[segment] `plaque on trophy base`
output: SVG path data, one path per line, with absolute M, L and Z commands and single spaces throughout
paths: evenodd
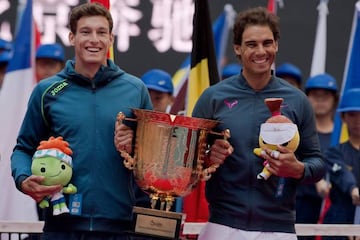
M 145 235 L 159 238 L 160 237 L 166 239 L 179 239 L 182 218 L 184 214 L 180 213 L 167 211 L 163 211 L 155 209 L 144 208 L 140 207 L 133 207 L 134 219 L 134 225 L 135 233 L 143 234 Z

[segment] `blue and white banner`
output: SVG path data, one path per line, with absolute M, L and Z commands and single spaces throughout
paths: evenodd
M 32 16 L 32 0 L 28 0 L 21 16 L 21 20 L 14 45 L 14 51 L 13 58 L 10 60 L 2 88 L 0 91 L 0 107 L 1 111 L 0 126 L 0 182 L 0 220 L 15 221 L 32 221 L 37 220 L 36 204 L 33 199 L 17 190 L 11 175 L 10 162 L 12 151 L 16 143 L 16 138 L 20 128 L 27 106 L 28 99 L 35 84 L 35 77 L 33 66 L 34 61 L 35 43 L 34 26 Z
M 356 88 L 360 88 L 360 0 L 355 5 L 355 9 L 352 27 L 349 44 L 346 62 L 342 84 L 339 103 L 341 103 L 343 93 L 350 89 Z M 331 142 L 333 146 L 339 143 L 347 140 L 347 132 L 346 128 L 342 122 L 339 114 L 336 112 L 335 119 L 335 124 Z

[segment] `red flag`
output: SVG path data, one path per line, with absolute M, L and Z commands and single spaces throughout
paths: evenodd
M 195 0 L 195 9 L 193 23 L 193 33 L 192 38 L 193 46 L 191 54 L 190 69 L 188 84 L 187 88 L 188 88 L 186 111 L 188 115 L 191 115 L 195 103 L 203 91 L 210 86 L 220 81 L 219 77 L 217 65 L 211 20 L 209 11 L 208 0 Z M 186 215 L 185 221 L 190 222 L 207 222 L 209 214 L 207 201 L 205 197 L 205 182 L 201 181 L 195 189 L 187 196 L 183 200 L 183 211 Z
M 268 0 L 268 4 L 267 9 L 271 12 L 275 14 L 277 14 L 277 6 L 280 6 L 278 7 L 283 8 L 284 4 L 283 0 Z
M 268 0 L 268 4 L 267 8 L 269 12 L 270 11 L 272 13 L 277 14 L 276 0 Z M 274 61 L 271 67 L 272 70 L 275 70 L 275 63 Z
M 108 0 L 90 0 L 90 2 L 96 2 L 100 3 L 106 7 L 108 9 L 110 9 L 110 1 Z
M 277 12 L 276 4 L 276 0 L 268 0 L 268 5 L 267 7 L 269 11 L 276 14 Z

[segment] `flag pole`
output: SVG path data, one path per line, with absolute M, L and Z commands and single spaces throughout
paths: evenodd
M 313 54 L 311 67 L 310 76 L 316 76 L 314 75 L 325 73 L 326 62 L 327 40 L 327 25 L 328 5 L 328 1 L 330 0 L 320 0 L 320 2 L 317 8 L 318 12 L 318 20 L 316 34 Z

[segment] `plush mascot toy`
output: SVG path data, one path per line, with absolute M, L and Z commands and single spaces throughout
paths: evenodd
M 42 208 L 49 207 L 49 198 L 53 208 L 53 215 L 58 215 L 69 212 L 63 193 L 69 194 L 73 194 L 77 192 L 77 188 L 73 185 L 69 183 L 71 179 L 73 170 L 72 169 L 72 151 L 69 147 L 68 142 L 64 141 L 62 137 L 51 137 L 46 141 L 41 141 L 33 157 L 31 169 L 33 174 L 39 176 L 44 176 L 45 178 L 41 184 L 49 186 L 59 184 L 63 186 L 63 190 L 43 199 L 38 205 Z
M 274 150 L 273 152 L 274 156 L 276 159 L 279 152 L 276 151 L 278 145 L 284 146 L 294 152 L 297 148 L 299 144 L 300 138 L 298 130 L 297 125 L 293 123 L 290 119 L 285 116 L 281 115 L 281 109 L 280 109 L 283 99 L 281 98 L 268 98 L 264 100 L 271 113 L 271 116 L 265 123 L 261 124 L 259 139 L 259 144 L 260 148 L 255 148 L 254 151 L 255 154 L 260 157 L 267 153 L 263 150 L 266 148 Z M 268 164 L 266 160 L 264 163 L 264 167 L 261 173 L 258 174 L 257 177 L 259 179 L 267 180 L 271 175 L 267 168 Z

